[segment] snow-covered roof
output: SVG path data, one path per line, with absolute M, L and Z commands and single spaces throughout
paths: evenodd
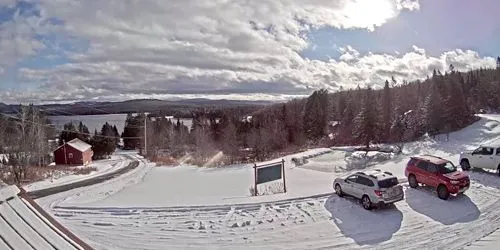
M 0 240 L 0 249 L 87 249 L 91 248 L 84 243 L 80 244 L 74 241 L 79 241 L 79 238 L 74 240 L 62 231 L 65 230 L 59 225 L 50 222 L 50 219 L 42 215 L 43 211 L 39 211 L 36 207 L 36 203 L 32 204 L 27 200 L 19 196 L 21 191 L 18 187 L 13 185 L 0 188 L 0 224 L 2 240 Z
M 77 138 L 74 139 L 70 141 L 66 144 L 78 150 L 79 151 L 84 152 L 91 148 L 91 145 L 88 144 L 84 142 Z

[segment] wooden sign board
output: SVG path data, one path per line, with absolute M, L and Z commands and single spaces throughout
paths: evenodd
M 284 191 L 286 193 L 285 171 L 284 166 L 284 160 L 280 161 L 282 162 L 277 162 L 264 165 L 254 165 L 254 175 L 255 183 L 254 190 L 255 194 L 253 195 L 257 196 L 258 194 L 257 185 L 277 180 L 283 179 Z

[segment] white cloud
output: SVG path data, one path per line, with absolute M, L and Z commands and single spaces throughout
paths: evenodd
M 270 75 L 244 71 L 193 69 L 184 67 L 163 65 L 152 63 L 112 62 L 62 65 L 51 70 L 38 70 L 22 69 L 21 74 L 26 81 L 45 81 L 43 93 L 38 91 L 18 93 L 8 93 L 3 95 L 3 99 L 12 100 L 73 100 L 78 96 L 88 99 L 113 100 L 149 97 L 163 98 L 170 97 L 221 97 L 237 99 L 242 97 L 260 99 L 286 98 L 307 94 L 316 88 L 326 88 L 333 91 L 341 86 L 354 89 L 357 85 L 364 86 L 382 87 L 385 80 L 393 76 L 399 81 L 423 79 L 435 69 L 443 72 L 452 63 L 456 70 L 463 71 L 485 67 L 494 67 L 495 59 L 490 57 L 482 58 L 475 51 L 458 49 L 444 53 L 437 58 L 414 52 L 410 52 L 397 56 L 386 54 L 369 54 L 362 56 L 358 55 L 357 60 L 324 62 L 315 60 L 301 59 L 294 68 L 277 75 Z M 353 48 L 346 47 L 346 51 L 357 51 Z M 141 72 L 137 76 L 134 72 Z
M 342 55 L 339 61 L 333 60 L 326 62 L 302 58 L 299 52 L 311 46 L 305 34 L 313 28 L 328 26 L 347 29 L 358 28 L 372 30 L 405 11 L 419 9 L 418 1 L 402 0 L 265 0 L 258 1 L 238 0 L 189 0 L 175 1 L 153 0 L 144 1 L 100 0 L 40 0 L 39 5 L 41 16 L 37 18 L 18 17 L 17 24 L 25 22 L 26 26 L 8 26 L 11 35 L 20 30 L 24 38 L 12 41 L 6 36 L 0 35 L 0 58 L 21 58 L 32 55 L 43 48 L 43 44 L 33 39 L 33 34 L 43 32 L 58 32 L 80 41 L 88 42 L 85 53 L 67 52 L 73 62 L 41 70 L 21 69 L 19 73 L 21 82 L 40 84 L 39 88 L 21 92 L 11 91 L 0 93 L 0 99 L 9 102 L 30 101 L 89 99 L 97 98 L 114 100 L 138 97 L 215 96 L 258 98 L 274 98 L 281 95 L 285 97 L 307 94 L 318 88 L 337 89 L 342 85 L 347 88 L 362 85 L 380 85 L 392 75 L 399 79 L 413 80 L 423 78 L 434 68 L 447 68 L 448 62 L 453 62 L 457 70 L 473 66 L 491 64 L 490 58 L 480 58 L 475 52 L 455 50 L 436 58 L 426 56 L 420 48 L 414 47 L 415 52 L 398 55 L 374 54 L 362 55 L 355 49 L 349 46 L 342 48 Z M 50 18 L 60 19 L 64 26 L 48 28 L 45 21 Z M 14 57 L 10 51 L 17 51 Z M 16 46 L 21 49 L 12 50 Z
M 397 7 L 399 9 L 417 10 L 421 9 L 420 8 L 420 5 L 418 0 L 398 0 Z
M 340 60 L 348 62 L 357 60 L 360 54 L 357 50 L 353 49 L 349 44 L 348 46 L 340 48 L 339 50 L 343 53 L 342 54 L 339 58 Z
M 425 55 L 426 52 L 425 49 L 417 47 L 416 45 L 413 45 L 412 48 L 414 51 L 420 54 Z
M 26 57 L 36 55 L 38 51 L 42 50 L 45 47 L 43 43 L 36 39 L 36 34 L 44 34 L 47 30 L 47 24 L 42 22 L 43 17 L 31 16 L 24 16 L 20 15 L 20 9 L 14 11 L 14 13 L 10 19 L 0 23 L 0 67 L 6 68 L 14 65 Z M 16 1 L 10 1 L 0 0 L 0 7 L 3 6 L 9 8 L 14 7 Z M 0 72 L 0 76 L 4 73 Z

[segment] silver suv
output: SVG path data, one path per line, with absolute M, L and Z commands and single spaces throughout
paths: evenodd
M 375 206 L 383 206 L 387 204 L 391 204 L 404 199 L 404 194 L 402 186 L 399 184 L 398 179 L 389 172 L 383 172 L 378 169 L 368 172 L 357 172 L 344 178 L 337 178 L 332 184 L 337 195 L 341 196 L 346 195 L 361 199 L 362 205 L 365 209 L 369 210 Z

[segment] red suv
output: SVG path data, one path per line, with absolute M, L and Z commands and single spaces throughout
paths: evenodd
M 468 175 L 461 171 L 457 171 L 457 169 L 453 163 L 445 159 L 439 157 L 428 155 L 422 155 L 424 156 L 412 157 L 410 159 L 405 170 L 405 174 L 408 178 L 410 187 L 417 188 L 419 183 L 436 188 L 438 197 L 444 200 L 448 199 L 450 194 L 462 194 L 470 187 L 470 181 Z

